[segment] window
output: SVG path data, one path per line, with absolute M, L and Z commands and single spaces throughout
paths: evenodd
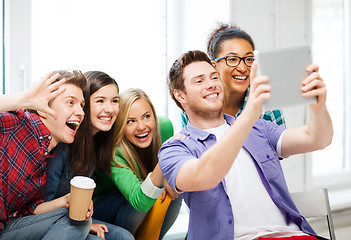
M 218 22 L 222 22 L 226 23 L 230 22 L 230 0 L 217 0 L 215 4 L 213 0 L 189 0 L 185 1 L 173 0 L 168 0 L 167 3 L 168 7 L 167 16 L 167 47 L 168 70 L 172 63 L 183 53 L 190 50 L 199 50 L 207 52 L 207 40 L 211 31 L 216 28 Z M 168 115 L 172 121 L 176 132 L 181 129 L 180 110 L 169 96 L 168 101 Z
M 350 94 L 350 89 L 348 89 L 346 83 L 350 80 L 345 77 L 349 75 L 350 67 L 345 65 L 346 51 L 346 35 L 350 33 L 350 29 L 345 27 L 346 22 L 344 16 L 344 0 L 314 0 L 312 4 L 313 16 L 312 23 L 313 45 L 313 54 L 314 62 L 320 65 L 320 73 L 328 86 L 327 106 L 333 121 L 334 135 L 332 144 L 325 149 L 312 153 L 312 166 L 311 173 L 312 185 L 317 186 L 331 186 L 346 180 L 350 180 L 350 155 L 346 150 L 350 143 L 347 137 L 349 133 L 345 131 L 350 123 L 350 119 L 344 117 L 349 115 L 349 108 L 346 107 L 345 97 Z
M 98 70 L 106 72 L 118 82 L 121 91 L 127 88 L 134 87 L 141 88 L 148 94 L 155 106 L 159 115 L 165 115 L 167 94 L 165 87 L 166 63 L 166 23 L 165 18 L 166 6 L 165 1 L 122 1 L 106 0 L 102 1 L 84 0 L 77 0 L 73 1 L 67 0 L 48 1 L 42 0 L 32 0 L 32 22 L 31 27 L 32 31 L 32 82 L 36 81 L 50 71 L 62 69 L 78 69 L 82 71 Z

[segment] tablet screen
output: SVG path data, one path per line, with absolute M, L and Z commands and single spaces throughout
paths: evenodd
M 273 50 L 269 51 L 263 51 L 255 50 L 254 53 L 257 64 L 257 76 L 264 75 L 268 76 L 270 78 L 271 92 L 271 98 L 263 103 L 263 110 L 272 110 L 295 106 L 316 103 L 316 98 L 303 98 L 301 90 L 303 79 L 307 76 L 306 67 L 312 63 L 311 52 L 310 47 L 306 46 L 300 46 L 302 47 L 297 47 Z

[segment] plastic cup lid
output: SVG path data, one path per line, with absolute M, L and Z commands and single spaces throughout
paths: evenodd
M 80 176 L 76 176 L 71 179 L 70 184 L 76 187 L 84 189 L 91 189 L 96 187 L 94 180 L 88 177 Z

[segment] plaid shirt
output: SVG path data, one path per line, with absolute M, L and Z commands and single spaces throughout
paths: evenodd
M 0 191 L 0 234 L 3 229 L 5 224 L 12 218 L 34 214 L 34 210 L 38 204 L 42 202 L 46 181 L 46 160 L 50 155 L 47 150 L 50 143 L 51 136 L 49 131 L 37 115 L 20 110 L 0 113 L 0 153 L 1 169 L 0 182 L 1 186 Z
M 277 110 L 269 111 L 264 112 L 261 116 L 261 119 L 263 119 L 276 123 L 277 125 L 281 125 L 286 126 L 285 121 L 282 110 L 278 109 Z M 244 101 L 239 110 L 235 116 L 236 117 L 238 117 L 240 115 L 244 108 L 247 102 L 249 95 L 250 87 L 250 85 L 246 91 Z M 189 120 L 187 115 L 183 110 L 181 113 L 181 118 L 183 128 L 185 126 L 186 126 Z

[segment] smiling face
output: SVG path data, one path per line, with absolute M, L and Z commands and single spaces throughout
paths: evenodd
M 119 112 L 119 98 L 117 86 L 114 84 L 109 84 L 104 86 L 90 96 L 90 105 L 92 129 L 94 135 L 95 134 L 100 131 L 109 131 L 112 127 L 116 119 Z
M 146 99 L 140 98 L 135 100 L 133 104 L 131 105 L 127 119 L 127 123 L 125 129 L 125 136 L 131 143 L 137 147 L 141 148 L 145 148 L 149 147 L 151 143 L 156 130 L 156 123 L 154 114 L 151 107 L 149 103 Z
M 226 64 L 225 60 L 222 60 L 214 63 L 216 68 L 220 74 L 226 92 L 239 93 L 244 93 L 248 87 L 250 82 L 249 76 L 251 68 L 246 66 L 242 60 L 239 65 L 235 67 L 231 67 Z M 234 56 L 239 57 L 246 57 L 250 56 L 253 57 L 253 48 L 250 43 L 246 40 L 242 39 L 238 39 L 230 39 L 223 41 L 221 48 L 218 54 L 218 57 Z
M 200 62 L 194 62 L 190 64 L 184 68 L 183 76 L 184 80 L 185 92 L 178 90 L 176 96 L 178 100 L 182 105 L 186 112 L 189 116 L 194 114 L 205 118 L 214 116 L 212 114 L 217 114 L 222 111 L 223 103 L 223 97 L 222 84 L 220 80 L 218 72 L 207 62 L 202 61 Z
M 72 143 L 77 130 L 84 117 L 84 112 L 82 107 L 84 106 L 84 99 L 82 89 L 72 84 L 64 84 L 59 88 L 65 87 L 66 89 L 63 93 L 58 96 L 51 102 L 50 107 L 56 112 L 57 118 L 55 119 L 50 115 L 46 114 L 44 118 L 40 117 L 49 130 L 51 134 L 52 139 L 50 143 L 51 148 L 55 147 L 60 141 L 66 143 Z

